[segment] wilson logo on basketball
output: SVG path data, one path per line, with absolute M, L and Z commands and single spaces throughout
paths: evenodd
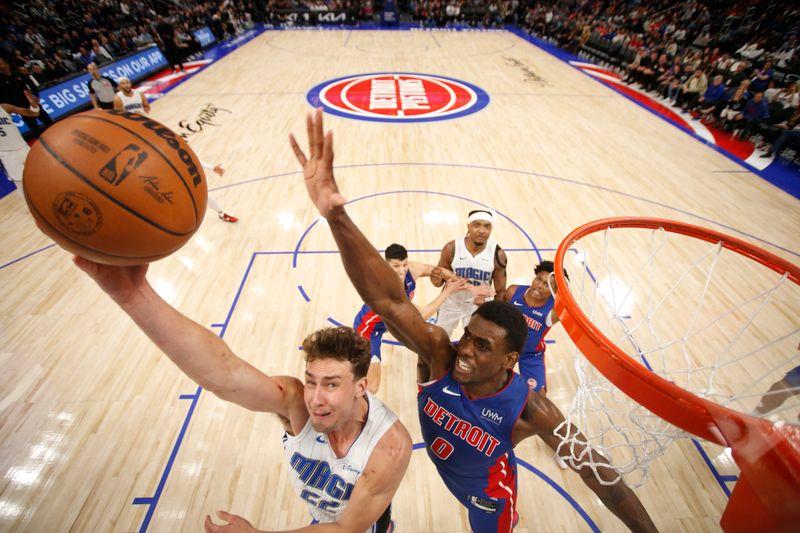
M 325 82 L 313 88 L 306 97 L 312 106 L 323 106 L 327 112 L 335 115 L 364 120 L 394 122 L 413 122 L 442 120 L 460 117 L 483 109 L 490 101 L 485 91 L 471 84 L 450 78 L 425 74 L 405 73 L 374 73 L 351 76 Z
M 148 154 L 135 144 L 129 144 L 113 157 L 100 171 L 100 177 L 111 184 L 117 186 L 134 170 L 142 164 L 147 158 Z

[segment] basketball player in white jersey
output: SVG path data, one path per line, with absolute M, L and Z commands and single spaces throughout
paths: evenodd
M 447 243 L 442 250 L 437 269 L 431 275 L 431 281 L 437 287 L 442 285 L 443 279 L 441 275 L 442 269 L 450 270 L 459 277 L 467 279 L 473 285 L 494 286 L 494 292 L 499 293 L 505 292 L 507 279 L 506 272 L 507 259 L 505 253 L 491 236 L 494 215 L 489 210 L 474 210 L 469 213 L 466 236 Z M 454 330 L 460 320 L 465 327 L 477 307 L 473 297 L 467 292 L 461 292 L 453 295 L 441 306 L 435 323 L 444 329 L 451 338 Z
M 212 194 L 208 194 L 207 203 L 208 208 L 216 212 L 219 219 L 225 222 L 234 223 L 238 221 L 237 217 L 227 214 L 211 195 Z M 201 165 L 208 171 L 210 171 L 222 176 L 226 170 L 219 164 L 213 166 L 205 161 L 200 160 Z
M 36 117 L 40 110 L 33 95 L 26 90 L 25 94 L 30 104 L 30 109 L 23 108 L 7 103 L 0 103 L 0 175 L 4 175 L 13 182 L 22 183 L 24 163 L 28 153 L 29 147 L 19 130 L 12 120 L 11 113 L 16 113 L 23 116 Z
M 137 90 L 132 89 L 131 81 L 126 77 L 120 77 L 118 80 L 118 86 L 119 90 L 116 94 L 114 100 L 114 109 L 118 111 L 124 111 L 143 115 L 150 112 L 151 107 L 144 94 Z
M 286 460 L 294 486 L 319 525 L 293 531 L 312 531 L 334 525 L 338 531 L 381 533 L 391 531 L 390 504 L 410 461 L 411 439 L 405 427 L 389 409 L 367 391 L 366 373 L 370 363 L 369 344 L 350 328 L 325 328 L 309 335 L 303 342 L 306 363 L 303 382 L 291 376 L 268 376 L 234 354 L 221 338 L 180 313 L 161 298 L 146 279 L 148 265 L 121 267 L 101 265 L 75 256 L 74 263 L 92 278 L 182 371 L 201 386 L 221 398 L 254 411 L 275 413 L 287 422 L 289 433 L 285 441 Z M 219 526 L 206 516 L 205 531 L 256 531 L 244 518 L 220 511 L 216 514 L 230 524 Z

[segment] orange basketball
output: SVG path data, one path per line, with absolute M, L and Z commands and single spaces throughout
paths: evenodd
M 160 123 L 145 116 L 124 112 L 95 110 L 71 116 L 49 127 L 31 149 L 24 165 L 23 186 L 25 198 L 39 228 L 66 250 L 95 262 L 113 265 L 131 265 L 151 262 L 173 253 L 186 243 L 200 226 L 206 209 L 207 185 L 200 161 L 182 138 Z

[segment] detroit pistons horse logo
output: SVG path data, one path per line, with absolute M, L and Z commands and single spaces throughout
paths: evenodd
M 349 118 L 372 121 L 393 122 L 416 122 L 452 119 L 477 112 L 488 105 L 489 97 L 486 92 L 474 85 L 456 79 L 427 74 L 394 72 L 362 74 L 327 81 L 313 88 L 307 95 L 308 102 L 315 107 L 322 106 L 328 113 Z

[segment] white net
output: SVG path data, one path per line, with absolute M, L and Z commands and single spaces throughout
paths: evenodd
M 636 362 L 693 394 L 738 411 L 765 417 L 777 423 L 797 423 L 800 404 L 800 288 L 793 281 L 748 258 L 715 244 L 658 229 L 614 228 L 587 235 L 572 243 L 563 263 L 571 278 L 568 289 L 583 313 L 611 341 Z M 598 372 L 576 349 L 575 366 L 579 386 L 559 433 L 563 434 L 572 423 L 586 435 L 586 443 L 604 455 L 612 464 L 596 463 L 593 457 L 570 455 L 574 466 L 610 466 L 634 488 L 646 482 L 651 462 L 662 454 L 673 440 L 691 436 L 638 405 Z M 565 435 L 560 445 L 574 452 L 578 434 Z

